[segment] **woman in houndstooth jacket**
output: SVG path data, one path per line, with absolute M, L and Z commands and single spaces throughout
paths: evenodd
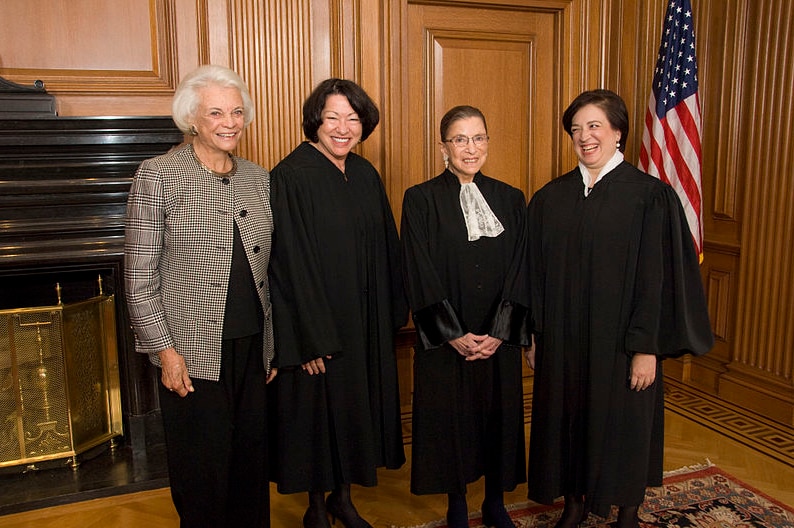
M 177 88 L 173 103 L 173 120 L 192 140 L 168 153 L 142 162 L 135 175 L 128 199 L 125 252 L 125 287 L 138 352 L 147 353 L 152 363 L 161 370 L 160 399 L 167 448 L 171 493 L 183 527 L 269 526 L 265 386 L 277 373 L 270 367 L 273 351 L 270 299 L 267 273 L 273 227 L 269 198 L 269 175 L 265 169 L 232 153 L 255 112 L 245 83 L 231 70 L 218 66 L 202 66 L 186 76 Z

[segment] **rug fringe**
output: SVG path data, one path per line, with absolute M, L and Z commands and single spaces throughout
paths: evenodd
M 663 473 L 664 478 L 677 475 L 693 472 L 709 468 L 715 466 L 707 457 L 704 463 L 703 463 L 686 466 L 674 470 L 666 471 Z

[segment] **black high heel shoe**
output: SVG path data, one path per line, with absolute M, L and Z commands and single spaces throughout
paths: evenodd
M 337 493 L 333 492 L 328 495 L 326 502 L 327 511 L 331 514 L 332 522 L 335 525 L 337 517 L 346 528 L 373 528 L 369 523 L 360 516 L 352 503 L 349 499 L 343 500 Z
M 566 496 L 564 508 L 560 518 L 553 528 L 577 528 L 588 516 L 583 499 L 581 497 L 573 496 Z
M 331 528 L 328 519 L 327 514 L 325 510 L 311 505 L 306 511 L 303 517 L 303 524 L 304 528 Z
M 510 517 L 502 503 L 483 503 L 482 508 L 482 521 L 485 526 L 491 528 L 515 528 L 515 524 Z

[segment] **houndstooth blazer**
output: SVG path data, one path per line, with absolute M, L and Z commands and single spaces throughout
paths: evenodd
M 125 288 L 130 317 L 135 335 L 136 351 L 148 354 L 152 363 L 160 367 L 159 352 L 173 346 L 185 359 L 190 376 L 215 381 L 219 380 L 224 313 L 231 265 L 233 241 L 233 222 L 237 222 L 264 313 L 263 355 L 265 367 L 269 371 L 274 352 L 271 309 L 267 273 L 269 262 L 273 224 L 269 198 L 269 174 L 265 169 L 243 158 L 235 157 L 237 171 L 231 178 L 221 178 L 204 168 L 196 159 L 190 145 L 183 145 L 166 154 L 145 160 L 136 171 L 128 199 L 125 238 Z

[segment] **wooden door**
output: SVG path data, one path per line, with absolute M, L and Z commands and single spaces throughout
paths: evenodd
M 444 113 L 455 105 L 468 104 L 479 108 L 485 114 L 490 138 L 488 159 L 482 173 L 504 181 L 522 190 L 527 197 L 554 175 L 555 139 L 559 134 L 560 78 L 559 13 L 553 10 L 507 9 L 479 5 L 469 6 L 453 3 L 441 6 L 410 2 L 407 8 L 406 57 L 409 70 L 406 102 L 408 119 L 403 123 L 407 128 L 401 137 L 407 144 L 407 170 L 403 177 L 404 188 L 433 177 L 444 169 L 439 147 L 439 124 Z

